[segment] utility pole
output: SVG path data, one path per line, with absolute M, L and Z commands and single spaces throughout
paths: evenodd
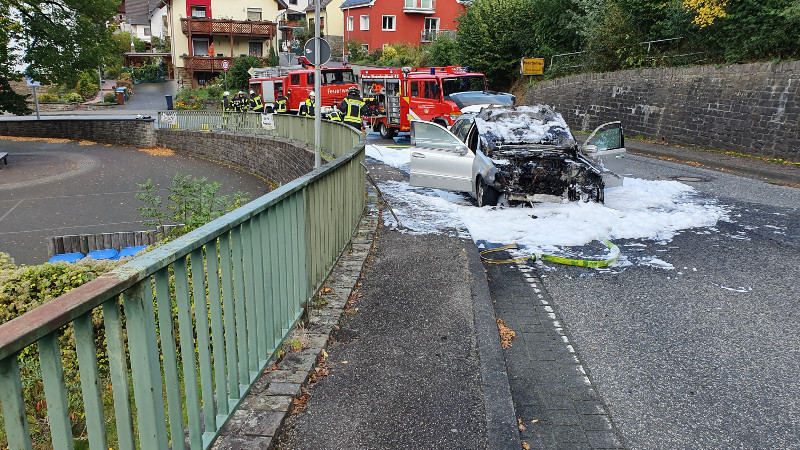
M 315 0 L 315 21 L 314 25 L 315 29 L 314 56 L 314 74 L 315 112 L 314 124 L 315 136 L 315 168 L 321 168 L 321 138 L 320 134 L 321 124 L 321 82 L 320 78 L 321 74 L 320 65 L 320 0 Z

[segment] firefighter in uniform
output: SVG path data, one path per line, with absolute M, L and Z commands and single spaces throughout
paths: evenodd
M 287 107 L 288 98 L 284 95 L 282 90 L 279 90 L 279 95 L 276 101 L 276 112 L 280 114 L 288 114 L 288 105 Z M 292 91 L 288 91 L 289 94 Z
M 230 112 L 232 108 L 229 91 L 225 91 L 222 98 L 221 103 L 221 110 L 224 112 Z
M 250 98 L 249 105 L 251 110 L 255 112 L 264 112 L 264 105 L 262 99 L 260 95 L 256 94 L 254 90 L 250 90 Z
M 335 108 L 328 113 L 328 119 L 331 121 L 337 122 L 341 122 L 342 120 L 341 114 L 339 110 Z
M 315 93 L 316 92 L 313 91 L 309 92 L 309 98 L 300 104 L 299 115 L 309 117 L 314 117 L 315 115 L 314 104 L 315 106 Z
M 358 88 L 354 87 L 350 87 L 348 90 L 348 95 L 343 100 L 339 106 L 339 110 L 344 114 L 343 121 L 346 124 L 358 130 L 362 130 L 362 123 L 361 118 L 365 103 L 359 93 Z

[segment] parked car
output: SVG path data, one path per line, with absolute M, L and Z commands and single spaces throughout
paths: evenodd
M 593 131 L 585 143 L 579 146 L 562 116 L 546 105 L 510 107 L 506 106 L 481 108 L 477 113 L 465 113 L 448 129 L 431 122 L 415 121 L 411 123 L 410 185 L 466 192 L 475 197 L 479 206 L 525 202 L 560 202 L 565 199 L 603 202 L 605 188 L 622 185 L 625 166 L 624 134 L 620 122 L 605 123 Z

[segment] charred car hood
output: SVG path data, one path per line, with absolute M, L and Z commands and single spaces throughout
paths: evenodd
M 474 117 L 479 133 L 481 150 L 492 162 L 496 171 L 492 174 L 493 186 L 511 199 L 538 201 L 557 201 L 561 199 L 602 201 L 603 184 L 599 169 L 578 152 L 578 146 L 562 116 L 547 106 L 522 106 L 511 108 L 497 107 L 486 108 Z

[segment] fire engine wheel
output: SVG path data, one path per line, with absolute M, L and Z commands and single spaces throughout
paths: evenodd
M 378 130 L 382 139 L 391 139 L 395 136 L 396 132 L 395 130 L 390 128 L 384 123 L 379 123 L 378 126 Z
M 477 182 L 476 191 L 476 195 L 477 199 L 478 207 L 489 206 L 496 206 L 499 198 L 499 193 L 494 187 L 486 185 L 482 178 L 478 178 Z

